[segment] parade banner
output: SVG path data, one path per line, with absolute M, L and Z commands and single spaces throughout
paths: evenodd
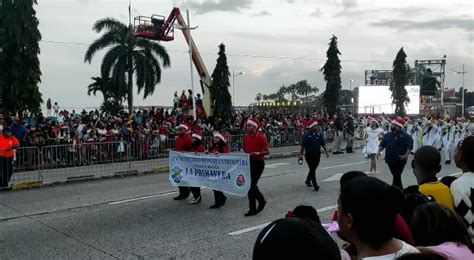
M 177 186 L 204 187 L 239 196 L 246 196 L 250 188 L 251 183 L 250 172 L 250 159 L 248 154 L 222 154 L 186 153 L 170 151 L 169 162 L 170 167 L 169 178 L 172 185 Z

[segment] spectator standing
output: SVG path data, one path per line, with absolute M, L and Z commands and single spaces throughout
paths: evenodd
M 353 153 L 353 145 L 355 130 L 353 117 L 349 115 L 347 116 L 346 135 L 347 142 L 346 145 L 346 153 Z
M 456 180 L 451 185 L 451 190 L 454 200 L 455 206 L 455 210 L 463 219 L 468 228 L 471 238 L 474 239 L 474 163 L 474 136 L 469 136 L 462 141 L 458 147 L 455 156 L 455 160 L 456 166 L 462 170 L 463 175 Z
M 17 150 L 20 146 L 18 139 L 13 136 L 11 128 L 5 128 L 2 133 L 4 133 L 0 137 L 0 166 L 1 174 L 0 185 L 0 189 L 8 188 L 9 182 L 13 174 L 13 159 L 16 148 Z
M 46 105 L 47 111 L 47 115 L 48 117 L 51 116 L 52 102 L 50 98 L 48 98 Z
M 55 117 L 57 118 L 59 114 L 59 110 L 60 108 L 57 102 L 55 102 L 53 108 L 54 113 L 54 117 Z
M 402 118 L 398 117 L 392 121 L 391 128 L 391 132 L 385 134 L 384 138 L 380 146 L 377 157 L 379 157 L 381 152 L 386 149 L 385 161 L 388 165 L 390 170 L 393 177 L 393 181 L 392 185 L 396 186 L 403 190 L 403 187 L 401 177 L 405 166 L 412 149 L 413 143 L 412 139 L 407 133 L 402 130 L 404 123 Z
M 333 154 L 343 154 L 341 147 L 343 136 L 344 124 L 342 119 L 342 115 L 339 113 L 336 117 L 335 115 L 336 118 L 334 122 L 335 134 L 335 148 L 333 152 Z

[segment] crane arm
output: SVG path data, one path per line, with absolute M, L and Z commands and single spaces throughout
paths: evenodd
M 209 88 L 212 84 L 212 80 L 193 39 L 190 33 L 190 30 L 183 29 L 182 31 L 186 41 L 188 45 L 191 44 L 192 48 L 192 58 L 193 62 L 201 80 L 201 84 L 203 95 L 203 103 L 204 109 L 208 115 L 213 115 L 213 103 Z M 170 15 L 163 26 L 161 34 L 165 35 L 169 34 L 175 21 L 182 27 L 188 27 L 181 13 L 179 8 L 175 7 L 172 11 Z

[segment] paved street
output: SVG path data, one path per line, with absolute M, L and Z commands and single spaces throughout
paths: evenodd
M 190 205 L 188 201 L 177 202 L 172 200 L 177 190 L 170 185 L 166 174 L 153 174 L 136 177 L 117 178 L 70 184 L 44 188 L 0 193 L 0 255 L 2 259 L 250 259 L 255 238 L 266 223 L 281 217 L 288 211 L 301 204 L 311 205 L 319 209 L 322 222 L 328 222 L 335 209 L 339 186 L 339 178 L 345 172 L 352 170 L 366 171 L 370 164 L 362 156 L 359 149 L 355 154 L 333 156 L 322 159 L 317 173 L 321 189 L 318 193 L 304 185 L 307 169 L 306 165 L 298 166 L 295 158 L 285 158 L 268 160 L 266 169 L 259 185 L 268 202 L 266 209 L 257 216 L 246 218 L 242 215 L 248 210 L 248 202 L 246 198 L 230 197 L 227 203 L 221 210 L 211 210 L 207 208 L 213 203 L 212 191 L 203 190 L 203 202 L 198 205 Z M 410 168 L 406 167 L 403 176 L 404 186 L 415 184 L 415 179 Z M 391 177 L 385 164 L 381 161 L 378 177 L 389 182 Z M 460 171 L 453 165 L 443 168 L 443 175 L 456 175 Z

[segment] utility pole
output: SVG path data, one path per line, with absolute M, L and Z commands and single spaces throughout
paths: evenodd
M 465 70 L 465 64 L 463 64 L 462 67 L 462 71 L 455 71 L 451 69 L 454 73 L 455 74 L 462 74 L 462 85 L 461 89 L 462 91 L 461 95 L 462 103 L 462 112 L 461 114 L 463 118 L 465 115 L 465 75 L 467 72 Z

